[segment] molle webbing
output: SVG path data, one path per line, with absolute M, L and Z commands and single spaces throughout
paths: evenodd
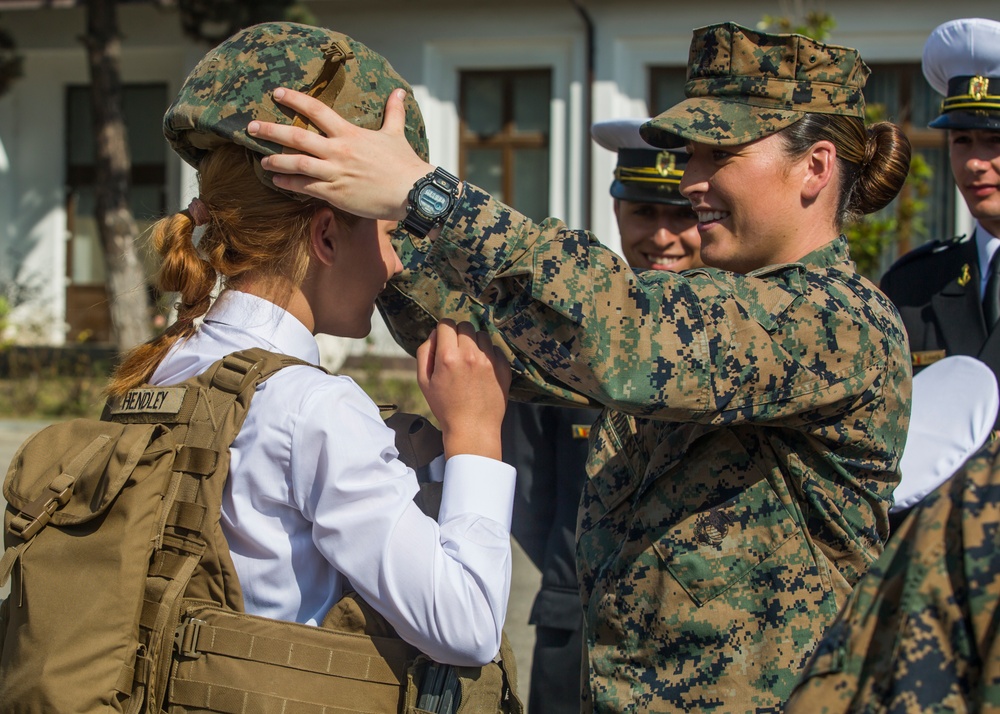
M 243 424 L 257 385 L 282 367 L 306 363 L 257 349 L 229 355 L 199 376 L 172 387 L 144 386 L 108 403 L 102 420 L 80 419 L 51 426 L 25 442 L 12 463 L 4 489 L 8 502 L 0 575 L 13 574 L 13 594 L 0 609 L 0 701 L 4 714 L 74 711 L 83 714 L 206 714 L 292 714 L 414 711 L 421 683 L 432 668 L 424 655 L 397 636 L 385 619 L 353 593 L 344 594 L 318 628 L 244 614 L 242 592 L 220 524 L 222 495 L 229 471 L 229 448 Z M 500 659 L 483 667 L 455 667 L 461 699 L 458 714 L 520 714 L 514 658 L 504 635 Z M 423 463 L 440 451 L 440 436 L 427 421 L 398 415 L 393 420 L 401 453 Z
M 140 621 L 140 653 L 135 667 L 137 684 L 147 688 L 147 699 L 160 707 L 165 697 L 177 624 L 180 619 L 183 598 L 207 598 L 242 612 L 242 594 L 227 544 L 216 527 L 229 461 L 227 451 L 242 425 L 257 385 L 287 364 L 303 364 L 298 360 L 255 349 L 229 355 L 186 386 L 133 390 L 108 407 L 111 420 L 129 423 L 159 423 L 171 427 L 178 441 L 183 440 L 174 461 L 174 472 L 166 495 L 170 508 L 165 510 L 147 579 Z M 206 524 L 206 514 L 213 514 L 213 520 Z M 150 681 L 149 672 L 157 673 Z

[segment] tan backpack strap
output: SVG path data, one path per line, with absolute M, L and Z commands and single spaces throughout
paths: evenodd
M 252 398 L 259 383 L 287 365 L 307 363 L 258 348 L 230 354 L 187 384 L 187 393 L 174 421 L 174 432 L 182 442 L 174 462 L 174 474 L 165 497 L 169 506 L 161 516 L 160 537 L 148 572 L 141 622 L 150 665 L 140 661 L 135 678 L 146 686 L 153 710 L 157 710 L 165 695 L 175 634 L 179 621 L 182 598 L 193 597 L 215 601 L 239 611 L 243 609 L 242 594 L 225 541 L 218 526 L 222 495 L 229 467 L 229 448 L 243 424 Z M 149 671 L 156 672 L 155 681 L 149 681 Z
M 342 707 L 334 702 L 319 704 L 286 697 L 255 692 L 249 698 L 247 690 L 239 687 L 211 684 L 187 680 L 173 683 L 171 687 L 171 706 L 182 711 L 215 712 L 221 714 L 358 714 L 357 706 L 352 704 Z
M 30 545 L 30 541 L 7 547 L 0 561 L 0 587 L 4 587 L 7 583 L 14 568 L 23 551 Z
M 402 665 L 411 654 L 412 648 L 401 639 L 384 639 L 379 642 L 377 654 L 347 649 L 343 641 L 336 641 L 336 646 L 325 647 L 295 642 L 282 631 L 282 622 L 273 627 L 276 636 L 267 636 L 239 629 L 239 621 L 234 621 L 232 627 L 213 626 L 195 619 L 190 619 L 177 630 L 177 642 L 180 656 L 195 657 L 201 654 L 216 654 L 231 658 L 276 665 L 284 668 L 327 675 L 398 685 L 406 678 Z
M 506 690 L 504 699 L 501 703 L 503 714 L 523 714 L 523 705 L 518 696 L 518 685 L 515 655 L 506 633 L 502 632 L 501 644 L 498 663 L 502 671 Z

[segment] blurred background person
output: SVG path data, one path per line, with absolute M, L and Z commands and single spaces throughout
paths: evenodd
M 934 89 L 945 97 L 940 115 L 928 126 L 947 131 L 951 168 L 956 185 L 976 223 L 973 235 L 929 242 L 902 256 L 882 277 L 881 288 L 897 306 L 907 330 L 914 372 L 949 355 L 970 355 L 986 363 L 996 375 L 1000 373 L 1000 329 L 996 329 L 1000 308 L 1000 195 L 1000 21 L 969 17 L 944 23 L 932 32 L 924 47 L 922 62 L 923 75 Z
M 595 141 L 604 148 L 618 153 L 618 160 L 610 190 L 620 235 L 624 257 L 635 270 L 666 270 L 678 272 L 703 266 L 700 255 L 701 238 L 697 228 L 698 219 L 689 200 L 679 193 L 679 185 L 688 157 L 685 151 L 657 149 L 643 141 L 638 129 L 647 120 L 623 119 L 595 123 L 591 132 Z

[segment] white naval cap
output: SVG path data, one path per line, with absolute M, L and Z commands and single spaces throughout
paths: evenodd
M 930 123 L 931 127 L 949 129 L 1000 129 L 1000 22 L 982 18 L 962 18 L 943 23 L 932 32 L 925 44 L 922 57 L 923 74 L 931 86 L 946 98 L 942 104 L 941 115 Z
M 894 490 L 894 505 L 889 511 L 900 512 L 912 507 L 947 480 L 977 451 L 987 442 L 994 424 L 1000 403 L 997 381 L 989 367 L 975 358 L 962 355 L 952 355 L 932 364 L 913 376 L 910 424 L 900 462 L 901 481 Z
M 650 119 L 616 119 L 594 123 L 591 128 L 591 134 L 596 143 L 606 149 L 616 152 L 623 148 L 632 149 L 644 149 L 656 151 L 657 149 L 643 140 L 639 132 L 639 128 Z
M 610 191 L 613 198 L 642 203 L 662 203 L 685 206 L 689 206 L 691 202 L 679 193 L 679 184 L 688 158 L 685 149 L 662 149 L 654 147 L 643 140 L 638 129 L 650 119 L 616 119 L 594 123 L 591 128 L 591 134 L 596 143 L 604 148 L 617 153 L 618 161 Z

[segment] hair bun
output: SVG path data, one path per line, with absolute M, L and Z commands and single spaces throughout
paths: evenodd
M 899 127 L 889 122 L 879 122 L 868 127 L 864 158 L 861 164 L 861 170 L 851 203 L 851 209 L 862 214 L 870 214 L 887 206 L 899 193 L 908 175 L 911 149 L 909 140 Z

